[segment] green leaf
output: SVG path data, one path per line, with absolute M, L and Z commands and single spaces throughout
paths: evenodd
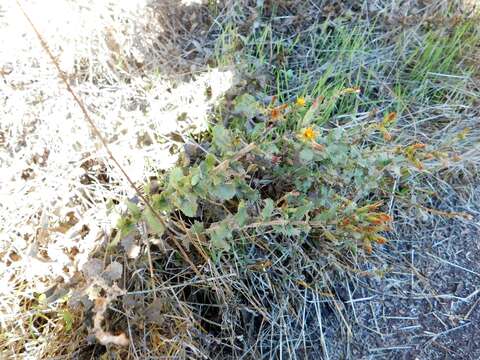
M 232 237 L 232 229 L 225 223 L 221 223 L 211 234 L 211 243 L 214 248 L 218 250 L 223 250 L 227 251 L 230 250 L 230 244 L 226 241 Z
M 191 185 L 194 186 L 198 184 L 200 182 L 201 176 L 200 174 L 195 174 L 193 175 L 192 176 L 191 181 Z
M 156 194 L 152 196 L 152 207 L 156 210 L 162 212 L 164 211 L 169 212 L 171 211 L 171 206 L 167 199 L 167 195 L 163 192 L 160 194 Z
M 318 221 L 323 223 L 327 223 L 332 220 L 335 219 L 337 214 L 336 213 L 335 209 L 331 208 L 330 209 L 323 211 L 315 216 L 313 219 L 313 221 Z
M 285 236 L 294 237 L 292 236 L 297 236 L 301 235 L 301 232 L 302 230 L 295 227 L 291 225 L 287 225 L 285 226 L 275 226 L 274 229 L 276 231 L 279 233 L 283 234 Z
M 122 238 L 126 237 L 131 231 L 124 233 L 120 230 L 121 231 L 118 231 L 113 239 L 107 246 L 107 251 L 109 252 L 114 249 L 118 245 Z
M 280 151 L 276 144 L 268 142 L 261 144 L 262 151 L 270 155 L 278 154 Z
M 37 298 L 39 305 L 46 305 L 47 303 L 47 297 L 44 293 L 40 293 L 42 294 L 38 295 L 38 298 Z
M 209 153 L 205 158 L 204 162 L 207 171 L 211 170 L 215 165 L 216 163 L 216 159 L 214 155 Z
M 257 115 L 259 112 L 259 106 L 254 96 L 246 93 L 237 97 L 234 101 L 235 102 L 234 109 L 234 114 L 242 115 L 250 119 Z
M 243 200 L 239 203 L 238 207 L 237 212 L 234 217 L 235 221 L 236 221 L 237 225 L 241 227 L 245 225 L 248 219 L 248 217 L 247 208 L 245 203 Z
M 209 180 L 215 187 L 218 186 L 224 182 L 225 180 L 224 176 L 222 176 L 216 173 L 213 173 L 209 175 Z
M 144 190 L 145 194 L 150 195 L 152 191 L 152 184 L 151 182 L 144 184 Z
M 285 75 L 287 79 L 292 79 L 294 77 L 294 73 L 292 69 L 288 69 L 288 70 L 284 72 Z
M 199 235 L 203 234 L 205 230 L 204 226 L 202 222 L 194 221 L 194 223 L 191 228 L 191 231 L 196 234 Z
M 165 231 L 165 227 L 163 224 L 152 211 L 148 208 L 146 208 L 143 214 L 146 221 L 149 227 L 152 231 L 152 232 L 161 236 L 164 232 Z
M 313 150 L 308 148 L 304 148 L 304 149 L 300 151 L 299 155 L 302 162 L 307 163 L 311 161 L 312 161 L 314 154 Z
M 186 216 L 191 217 L 195 217 L 196 215 L 198 206 L 197 201 L 197 197 L 193 195 L 189 195 L 181 197 L 176 201 L 176 202 L 179 208 Z
M 178 188 L 179 181 L 184 177 L 182 169 L 178 167 L 173 167 L 175 168 L 172 168 L 169 174 L 169 185 L 174 188 Z
M 218 148 L 223 151 L 227 151 L 231 148 L 232 144 L 232 138 L 229 132 L 229 131 L 226 130 L 224 126 L 220 125 L 216 125 L 212 130 L 213 139 L 212 140 L 213 144 Z
M 332 135 L 334 140 L 337 142 L 341 140 L 344 134 L 344 129 L 341 127 L 335 127 L 331 132 Z
M 291 217 L 291 219 L 296 220 L 303 220 L 305 216 L 307 216 L 309 212 L 314 208 L 313 203 L 310 202 L 302 206 L 295 208 L 293 213 Z
M 261 122 L 254 125 L 254 126 L 250 131 L 250 135 L 251 133 L 252 140 L 262 136 L 263 133 L 264 135 L 265 129 L 266 127 L 265 122 Z
M 257 201 L 260 197 L 259 191 L 255 189 L 253 189 L 243 180 L 241 180 L 237 179 L 236 184 L 239 198 L 243 198 L 247 201 L 253 201 L 251 202 Z
M 138 206 L 134 203 L 130 201 L 128 201 L 127 200 L 126 205 L 130 213 L 135 221 L 139 220 L 141 216 L 141 211 Z
M 233 198 L 235 196 L 236 192 L 236 186 L 233 184 L 220 184 L 210 190 L 210 193 L 221 200 L 229 200 Z
M 265 200 L 265 205 L 261 213 L 263 220 L 269 220 L 273 212 L 274 208 L 274 203 L 272 199 L 269 198 Z
M 309 178 L 305 178 L 307 179 L 300 179 L 297 181 L 295 183 L 298 191 L 305 192 L 306 192 L 310 189 L 312 185 L 313 179 Z
M 126 217 L 123 217 L 118 220 L 117 227 L 120 230 L 119 233 L 121 237 L 127 236 L 129 233 L 135 229 L 135 223 L 130 219 Z
M 65 325 L 65 330 L 67 331 L 71 331 L 73 326 L 74 318 L 73 320 L 73 316 L 68 310 L 64 310 L 60 312 L 60 314 Z

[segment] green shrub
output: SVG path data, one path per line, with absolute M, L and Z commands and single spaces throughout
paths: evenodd
M 237 97 L 228 129 L 219 123 L 211 128 L 209 147 L 190 161 L 187 166 L 172 168 L 164 179 L 160 193 L 147 194 L 153 208 L 165 218 L 167 224 L 185 233 L 186 239 L 204 239 L 201 245 L 216 261 L 222 253 L 240 253 L 251 238 L 266 233 L 280 244 L 286 237 L 293 237 L 300 243 L 308 239 L 321 246 L 332 246 L 345 252 L 357 253 L 360 248 L 367 254 L 372 251 L 372 243 L 386 243 L 383 233 L 388 230 L 392 217 L 382 209 L 383 200 L 390 197 L 394 182 L 404 182 L 410 173 L 422 170 L 422 158 L 428 157 L 423 144 L 397 146 L 391 143 L 396 114 L 389 113 L 380 121 L 356 126 L 320 127 L 318 122 L 324 101 L 321 97 L 312 102 L 299 98 L 296 103 L 276 106 L 262 106 L 249 95 Z M 129 214 L 119 222 L 119 237 L 133 230 L 135 222 L 143 220 L 149 225 L 149 230 L 161 236 L 167 230 L 148 207 L 142 213 L 136 205 L 129 204 Z M 351 96 L 360 90 L 355 88 L 342 91 L 335 96 Z

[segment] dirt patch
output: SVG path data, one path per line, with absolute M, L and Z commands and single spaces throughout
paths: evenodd
M 474 216 L 472 220 L 435 218 L 430 218 L 427 223 L 417 223 L 407 227 L 397 229 L 396 240 L 391 244 L 396 250 L 388 255 L 391 260 L 387 274 L 381 278 L 361 280 L 358 286 L 357 301 L 353 300 L 349 305 L 356 315 L 352 320 L 357 323 L 351 354 L 355 357 L 367 358 L 371 357 L 413 359 L 477 359 L 480 355 L 480 347 L 476 339 L 480 333 L 478 322 L 480 315 L 480 290 L 478 286 L 480 274 L 480 267 L 477 260 L 480 255 L 480 248 L 478 240 L 480 233 L 478 207 L 471 208 L 468 204 L 462 203 L 454 193 L 446 194 L 445 200 L 439 207 L 453 211 L 464 211 L 468 209 Z M 479 196 L 478 188 L 472 187 L 473 204 L 478 204 Z

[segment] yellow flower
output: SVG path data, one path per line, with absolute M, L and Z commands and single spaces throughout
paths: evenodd
M 297 106 L 304 107 L 306 105 L 306 101 L 304 97 L 300 97 L 296 99 L 296 104 Z
M 313 128 L 309 127 L 302 132 L 302 137 L 307 140 L 311 141 L 315 140 L 316 134 L 315 130 Z

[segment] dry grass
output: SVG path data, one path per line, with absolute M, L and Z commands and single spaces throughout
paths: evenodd
M 68 284 L 108 235 L 115 220 L 108 211 L 108 202 L 133 196 L 132 190 L 119 171 L 106 160 L 106 154 L 84 120 L 80 111 L 60 81 L 56 72 L 15 2 L 0 5 L 3 49 L 0 56 L 2 112 L 0 128 L 2 139 L 0 156 L 1 170 L 0 186 L 2 199 L 0 207 L 2 272 L 2 347 L 5 357 L 14 356 L 32 358 L 49 357 L 50 348 L 69 354 L 76 341 L 68 343 L 65 339 L 79 334 L 59 330 L 65 327 L 58 313 L 59 303 L 44 305 L 41 311 L 48 314 L 48 322 L 36 323 L 38 296 L 58 283 Z M 76 92 L 81 97 L 116 156 L 135 182 L 142 183 L 159 170 L 168 168 L 176 161 L 181 144 L 172 134 L 190 129 L 197 131 L 205 128 L 207 114 L 212 105 L 235 82 L 233 73 L 228 70 L 203 72 L 193 79 L 172 79 L 157 70 L 172 62 L 186 66 L 192 65 L 188 60 L 176 62 L 169 49 L 158 48 L 155 44 L 165 45 L 161 36 L 164 18 L 154 18 L 159 13 L 142 2 L 125 2 L 118 5 L 56 1 L 58 12 L 53 12 L 40 2 L 30 2 L 24 6 L 41 32 Z M 171 45 L 180 52 L 191 43 L 177 31 Z M 214 89 L 208 99 L 204 91 L 209 86 Z M 176 25 L 171 17 L 169 24 Z
M 266 244 L 274 243 L 268 232 L 254 240 L 248 257 L 234 255 L 227 261 L 213 262 L 194 249 L 195 244 L 184 243 L 201 274 L 183 262 L 167 242 L 142 235 L 124 240 L 116 252 L 105 251 L 124 199 L 137 196 L 110 160 L 63 85 L 14 1 L 0 5 L 1 72 L 0 173 L 0 322 L 0 356 L 7 359 L 106 358 L 108 353 L 119 358 L 267 358 L 364 358 L 406 356 L 433 359 L 445 354 L 451 359 L 473 359 L 480 349 L 467 338 L 478 334 L 478 283 L 479 181 L 479 115 L 478 27 L 461 47 L 442 43 L 446 52 L 417 62 L 419 46 L 440 44 L 428 38 L 428 27 L 442 27 L 448 35 L 465 16 L 448 1 L 435 2 L 424 8 L 413 2 L 377 1 L 353 6 L 348 2 L 310 2 L 297 11 L 295 1 L 266 2 L 259 18 L 255 2 L 237 1 L 206 5 L 134 1 L 117 4 L 57 0 L 58 13 L 36 0 L 24 5 L 57 58 L 75 92 L 79 94 L 122 165 L 136 184 L 142 184 L 174 164 L 188 134 L 207 129 L 210 109 L 229 90 L 250 92 L 263 99 L 275 94 L 286 101 L 304 93 L 314 96 L 359 82 L 372 91 L 355 103 L 343 103 L 329 114 L 331 123 L 358 126 L 371 120 L 371 110 L 395 109 L 400 114 L 395 143 L 426 142 L 448 156 L 428 163 L 430 170 L 411 179 L 414 191 L 394 192 L 388 197 L 388 210 L 396 219 L 389 244 L 369 258 L 342 262 L 332 254 L 319 251 L 314 257 L 290 238 L 286 251 L 272 251 Z M 94 309 L 103 307 L 91 301 L 106 296 L 115 281 L 124 292 L 112 294 L 103 328 L 129 338 L 129 347 L 99 346 L 93 330 Z M 322 39 L 317 32 L 326 25 L 345 30 L 332 39 Z M 103 271 L 107 264 L 118 262 L 123 267 L 119 277 Z M 214 69 L 216 65 L 236 65 L 244 78 L 239 83 L 231 68 Z M 90 259 L 102 258 L 102 265 L 96 268 Z M 465 338 L 450 337 L 459 329 Z M 445 53 L 459 56 L 446 62 Z M 325 77 L 326 70 L 342 76 Z M 377 23 L 371 27 L 373 13 Z

